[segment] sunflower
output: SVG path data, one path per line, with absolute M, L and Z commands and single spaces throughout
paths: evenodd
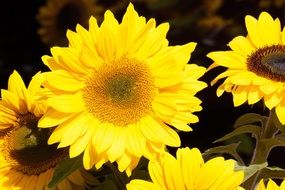
M 221 96 L 224 91 L 233 93 L 233 98 L 234 106 L 239 106 L 247 101 L 250 104 L 254 104 L 263 98 L 266 107 L 270 109 L 270 110 L 274 108 L 278 117 L 282 124 L 285 124 L 285 100 L 284 98 L 285 88 L 285 29 L 282 33 L 279 18 L 274 20 L 268 13 L 262 12 L 257 20 L 251 16 L 246 16 L 245 21 L 248 33 L 247 37 L 241 36 L 236 37 L 229 43 L 229 47 L 233 50 L 212 52 L 206 55 L 215 62 L 210 66 L 210 69 L 216 66 L 222 66 L 227 68 L 227 70 L 220 74 L 212 81 L 212 85 L 221 79 L 226 78 L 217 90 L 217 95 Z
M 204 161 L 200 152 L 199 149 L 195 148 L 191 149 L 187 147 L 188 148 L 179 148 L 176 153 L 176 158 L 171 155 L 167 153 L 160 158 L 159 162 L 149 162 L 148 168 L 149 172 L 152 182 L 138 179 L 132 180 L 127 186 L 127 190 L 195 190 L 199 189 L 208 190 L 208 189 L 215 190 L 235 190 L 242 189 L 239 185 L 241 184 L 244 176 L 244 171 L 234 171 L 235 160 L 226 160 L 222 157 L 217 157 L 210 160 L 204 163 Z
M 195 95 L 198 91 L 206 87 L 205 83 L 197 80 L 205 73 L 205 68 L 192 64 L 187 64 L 196 44 L 192 43 L 176 46 L 168 46 L 166 35 L 170 24 L 164 23 L 156 27 L 154 18 L 148 21 L 143 17 L 138 15 L 130 3 L 120 25 L 110 11 L 106 11 L 102 25 L 98 27 L 95 17 L 90 18 L 89 32 L 78 25 L 76 32 L 68 31 L 67 35 L 70 42 L 70 47 L 66 48 L 55 47 L 51 49 L 52 56 L 43 56 L 43 61 L 52 71 L 44 73 L 46 81 L 42 84 L 55 94 L 48 99 L 47 103 L 51 107 L 39 122 L 39 127 L 47 128 L 58 125 L 49 139 L 49 144 L 60 142 L 59 147 L 65 147 L 70 146 L 69 153 L 70 157 L 75 157 L 84 152 L 83 160 L 85 169 L 93 167 L 99 168 L 108 161 L 117 163 L 120 171 L 126 171 L 129 176 L 132 170 L 137 164 L 140 158 L 144 156 L 149 159 L 156 159 L 157 155 L 164 151 L 165 145 L 179 147 L 180 139 L 176 131 L 170 126 L 183 131 L 191 131 L 191 128 L 186 124 L 198 122 L 198 117 L 191 113 L 201 110 L 200 101 Z
M 37 127 L 38 120 L 46 112 L 47 108 L 43 103 L 43 98 L 41 94 L 44 94 L 43 89 L 40 85 L 42 80 L 40 75 L 36 74 L 31 81 L 27 89 L 21 77 L 15 70 L 8 80 L 8 90 L 1 90 L 1 95 L 2 99 L 0 103 L 0 127 L 1 131 L 0 138 L 0 189 L 6 190 L 15 189 L 44 190 L 51 179 L 56 165 L 59 161 L 68 156 L 68 151 L 61 149 L 59 151 L 55 145 L 50 146 L 46 143 L 51 132 L 49 129 L 42 129 Z M 84 181 L 79 170 L 73 173 L 64 180 L 58 184 L 55 190 L 60 190 L 83 189 Z
M 265 186 L 264 182 L 262 179 L 259 183 L 255 188 L 255 190 L 280 190 L 278 189 L 283 190 L 285 189 L 285 181 L 284 179 L 280 186 L 279 186 L 272 180 L 270 178 L 267 184 L 267 186 Z
M 60 46 L 65 46 L 68 42 L 65 34 L 68 29 L 74 29 L 77 23 L 81 24 L 82 26 L 87 27 L 88 25 L 88 20 L 92 14 L 94 16 L 97 18 L 100 18 L 100 14 L 103 10 L 102 7 L 96 4 L 96 1 L 90 0 L 47 0 L 46 4 L 40 8 L 38 14 L 36 18 L 41 26 L 38 30 L 38 34 L 40 35 L 42 42 L 49 46 L 57 45 Z

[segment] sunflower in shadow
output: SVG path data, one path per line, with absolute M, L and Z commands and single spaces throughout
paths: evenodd
M 45 91 L 40 85 L 42 80 L 39 73 L 34 76 L 27 89 L 20 75 L 15 70 L 9 79 L 7 90 L 1 89 L 1 95 L 2 99 L 0 102 L 0 163 L 0 188 L 4 190 L 13 189 L 22 190 L 26 189 L 33 190 L 41 190 L 48 189 L 47 186 L 53 175 L 54 169 L 60 161 L 68 156 L 66 149 L 57 149 L 56 145 L 49 146 L 47 142 L 52 130 L 38 128 L 37 125 L 39 120 L 46 111 L 48 107 L 43 103 Z M 84 180 L 79 170 L 77 170 L 61 182 L 55 187 L 55 190 L 84 190 Z
M 95 17 L 100 21 L 100 13 L 102 13 L 103 9 L 101 6 L 96 3 L 96 1 L 90 0 L 47 0 L 46 4 L 40 8 L 37 17 L 36 17 L 39 22 L 41 26 L 38 30 L 38 33 L 43 43 L 49 46 L 55 46 L 53 45 L 62 46 L 68 45 L 68 42 L 65 34 L 66 34 L 67 29 L 74 29 L 77 24 L 81 24 L 84 28 L 88 26 L 88 21 L 91 15 Z

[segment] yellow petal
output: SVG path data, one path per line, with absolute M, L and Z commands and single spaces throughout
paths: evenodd
M 244 56 L 247 56 L 251 54 L 255 49 L 255 48 L 247 38 L 243 36 L 238 36 L 236 37 L 231 41 L 229 43 L 230 48 L 234 51 L 239 53 L 240 54 Z
M 132 158 L 127 155 L 128 154 L 124 154 L 120 157 L 122 158 L 119 158 L 117 162 L 119 171 L 121 172 L 125 171 L 128 166 L 130 165 Z
M 120 37 L 119 42 L 120 40 L 120 46 L 123 46 L 118 49 L 118 55 L 122 55 L 124 54 L 133 46 L 136 35 L 137 26 L 137 22 L 139 18 L 138 14 L 137 13 L 134 8 L 134 6 L 130 3 L 127 8 L 126 12 L 123 17 L 121 26 L 120 27 Z
M 267 184 L 267 189 L 272 190 L 279 190 L 279 189 L 278 185 L 272 180 L 270 178 Z
M 133 125 L 129 125 L 127 131 L 127 147 L 129 151 L 130 152 L 136 156 L 139 157 L 141 157 L 144 152 L 146 144 L 146 142 L 145 138 L 142 134 L 139 128 L 140 126 Z
M 169 29 L 169 24 L 167 23 L 163 23 L 156 28 L 150 31 L 144 42 L 140 47 L 135 54 L 138 57 L 140 57 L 140 59 L 145 60 L 152 56 L 168 44 L 168 42 L 165 37 Z
M 41 119 L 39 121 L 38 126 L 42 128 L 47 128 L 56 126 L 62 123 L 73 116 L 73 115 L 69 113 L 65 113 L 59 112 L 51 108 L 41 117 Z
M 258 20 L 258 32 L 263 44 L 268 46 L 270 45 L 274 45 L 279 44 L 280 39 L 280 35 L 281 29 L 280 25 L 276 24 L 272 17 L 266 12 L 262 12 L 259 17 Z
M 178 190 L 178 189 L 182 190 L 184 189 L 184 185 L 182 175 L 180 174 L 182 174 L 180 166 L 178 162 L 174 157 L 169 154 L 167 154 L 164 159 L 163 166 L 163 171 L 165 179 L 168 189 Z
M 256 86 L 251 86 L 248 92 L 248 104 L 251 104 L 249 105 L 257 103 L 258 101 L 262 99 L 263 96 L 261 92 L 260 92 L 258 87 Z
M 73 95 L 60 95 L 52 97 L 47 100 L 47 104 L 51 107 L 60 112 L 67 113 L 71 113 L 80 112 L 86 108 L 82 99 L 82 94 L 78 93 L 77 93 Z
M 162 188 L 156 184 L 146 181 L 142 180 L 135 179 L 137 180 L 132 180 L 131 182 L 127 184 L 127 190 L 164 190 L 167 188 Z
M 247 101 L 248 93 L 247 94 L 248 88 L 243 86 L 239 86 L 232 92 L 233 94 L 233 98 L 234 106 L 236 107 L 241 105 Z
M 97 42 L 99 30 L 99 25 L 98 27 L 97 21 L 95 17 L 91 16 L 89 20 L 89 31 L 93 42 L 96 44 Z
M 84 67 L 84 65 L 80 63 L 79 57 L 79 53 L 81 53 L 76 49 L 68 48 L 56 47 L 52 47 L 51 50 L 51 52 L 54 58 L 60 67 L 59 69 L 61 69 L 69 71 L 69 72 L 81 75 L 85 75 L 88 74 L 88 68 Z
M 66 147 L 72 144 L 78 139 L 80 135 L 85 133 L 88 130 L 91 119 L 92 121 L 92 116 L 91 116 L 88 114 L 84 113 L 72 119 L 70 119 L 64 123 L 65 127 L 65 130 L 62 138 L 60 144 L 59 142 L 58 148 Z
M 220 66 L 222 66 L 233 69 L 246 69 L 246 56 L 243 56 L 235 52 L 231 51 L 218 51 L 216 52 L 212 52 L 208 54 L 207 53 L 207 58 L 208 57 L 215 61 L 215 63 L 219 65 Z
M 6 105 L 11 108 L 15 111 L 22 114 L 26 114 L 27 112 L 27 108 L 23 100 L 24 99 L 21 99 L 17 96 L 11 92 L 7 90 L 1 89 L 1 94 L 2 100 L 6 103 L 4 104 L 8 104 Z
M 107 151 L 107 152 L 110 162 L 113 162 L 121 157 L 124 152 L 126 148 L 126 140 L 127 130 L 123 127 L 121 127 L 117 126 L 114 131 L 114 137 L 113 142 L 111 146 Z
M 161 187 L 163 187 L 163 189 L 167 189 L 165 182 L 165 180 L 161 165 L 157 162 L 152 162 L 150 161 L 148 165 L 148 170 L 151 178 L 153 182 L 157 184 Z
M 283 126 L 285 123 L 285 107 L 284 103 L 279 105 L 274 109 L 276 110 L 276 114 L 279 120 L 282 124 Z
M 142 126 L 141 131 L 144 135 L 144 136 L 153 141 L 158 142 L 162 142 L 170 146 L 180 146 L 180 139 L 177 133 L 172 129 L 168 126 L 163 123 L 156 120 L 151 117 L 145 117 L 141 119 Z
M 109 11 L 106 11 L 104 17 L 104 21 L 101 26 L 101 28 L 98 34 L 97 45 L 97 50 L 102 58 L 107 61 L 110 61 L 115 58 L 116 54 L 117 45 L 118 41 L 116 36 L 118 31 L 118 24 L 114 17 L 113 13 Z
M 273 93 L 275 94 L 273 94 L 269 96 L 265 96 L 264 98 L 264 102 L 267 108 L 268 107 L 270 110 L 279 104 L 282 100 L 283 98 L 283 94 Z
M 90 141 L 91 137 L 93 134 L 92 135 L 92 130 L 88 130 L 80 136 L 71 146 L 70 144 L 69 154 L 70 158 L 72 158 L 78 156 L 83 152 L 84 152 L 84 151 L 89 143 L 91 143 Z
M 264 45 L 261 40 L 260 38 L 260 34 L 258 32 L 258 23 L 256 19 L 254 17 L 247 15 L 245 18 L 246 27 L 247 29 L 249 38 L 255 47 L 259 48 L 264 46 Z
M 26 91 L 26 87 L 21 77 L 18 72 L 14 70 L 12 74 L 10 76 L 8 80 L 8 90 L 15 94 L 17 96 L 22 99 L 24 99 L 24 91 Z
M 225 83 L 230 83 L 236 85 L 251 85 L 255 78 L 253 74 L 250 72 L 245 71 L 245 72 L 240 71 L 240 72 L 232 76 L 229 76 L 225 81 Z
M 96 150 L 99 154 L 106 150 L 112 145 L 114 137 L 114 131 L 116 126 L 112 125 L 114 124 L 106 123 L 101 123 L 98 121 L 93 121 L 98 124 L 95 124 L 93 125 L 97 127 L 96 134 L 97 135 L 93 137 L 93 141 L 92 142 L 94 147 L 96 147 Z
M 44 74 L 46 79 L 45 86 L 54 88 L 58 90 L 68 91 L 71 92 L 75 92 L 83 88 L 84 87 L 84 83 L 77 79 L 73 78 L 70 74 L 63 70 L 56 70 L 58 71 L 48 72 Z
M 200 171 L 200 169 L 204 163 L 201 152 L 196 148 L 191 149 L 191 151 L 188 147 L 186 148 L 182 148 L 178 149 L 176 155 L 177 155 L 177 159 L 181 166 L 183 178 L 185 185 L 187 188 L 188 189 L 195 189 L 196 187 L 196 181 L 199 175 Z

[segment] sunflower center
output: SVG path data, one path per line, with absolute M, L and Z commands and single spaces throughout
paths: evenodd
M 139 121 L 142 117 L 151 112 L 151 103 L 154 97 L 156 90 L 154 83 L 154 79 L 150 72 L 150 68 L 144 63 L 131 58 L 122 57 L 122 58 L 107 64 L 103 66 L 93 73 L 93 74 L 86 82 L 86 86 L 83 90 L 83 96 L 86 106 L 90 113 L 91 113 L 102 122 L 106 122 L 121 126 L 125 126 Z
M 261 48 L 256 51 L 248 57 L 247 62 L 248 69 L 253 72 L 260 76 L 276 81 L 280 82 L 284 82 L 285 80 L 285 46 L 283 45 L 271 45 L 273 46 L 269 46 Z
M 48 145 L 47 141 L 51 133 L 50 129 L 46 129 L 38 128 L 37 126 L 39 118 L 36 117 L 32 114 L 27 114 L 19 117 L 19 127 L 17 127 L 8 133 L 4 138 L 3 150 L 6 160 L 11 164 L 13 168 L 23 173 L 30 175 L 37 175 L 55 166 L 60 160 L 66 156 L 66 149 L 57 149 L 56 145 Z

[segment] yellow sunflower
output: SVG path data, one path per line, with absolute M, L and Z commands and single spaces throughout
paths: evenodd
M 217 157 L 210 160 L 204 163 L 204 161 L 200 152 L 197 148 L 190 149 L 188 148 L 179 148 L 176 154 L 176 158 L 169 154 L 164 154 L 159 162 L 149 162 L 148 168 L 149 172 L 152 182 L 138 179 L 132 180 L 127 186 L 127 190 L 203 190 L 239 190 L 244 189 L 238 186 L 242 183 L 244 175 L 244 171 L 234 171 L 235 160 L 226 160 L 222 157 Z
M 102 7 L 96 4 L 96 1 L 92 0 L 47 0 L 46 4 L 40 8 L 38 14 L 36 18 L 41 26 L 38 30 L 38 34 L 40 35 L 42 42 L 49 46 L 57 45 L 58 46 L 63 46 L 68 45 L 68 42 L 65 34 L 66 34 L 67 29 L 74 29 L 78 23 L 85 27 L 89 26 L 88 25 L 88 21 L 91 15 L 96 16 L 94 17 L 99 18 L 102 11 Z
M 269 180 L 266 187 L 263 180 L 262 179 L 259 183 L 255 188 L 255 190 L 285 190 L 285 180 L 284 180 L 279 187 L 273 180 L 269 179 Z
M 226 78 L 217 90 L 217 95 L 221 96 L 224 91 L 233 93 L 233 98 L 234 106 L 239 106 L 247 101 L 250 104 L 254 104 L 260 100 L 263 99 L 266 106 L 270 109 L 275 108 L 278 117 L 282 124 L 285 124 L 285 98 L 284 100 L 285 87 L 285 30 L 281 31 L 280 22 L 278 18 L 274 20 L 268 13 L 262 12 L 257 20 L 251 16 L 246 16 L 245 21 L 248 33 L 247 37 L 241 36 L 236 37 L 229 43 L 229 47 L 233 50 L 212 52 L 207 55 L 210 59 L 214 60 L 214 64 L 210 68 L 217 66 L 222 66 L 227 68 L 227 70 L 216 77 L 212 82 L 213 85 L 222 78 Z
M 198 122 L 198 117 L 191 113 L 201 110 L 200 101 L 195 95 L 198 91 L 206 87 L 205 83 L 197 80 L 205 73 L 205 68 L 192 64 L 187 64 L 196 44 L 192 43 L 176 46 L 168 46 L 166 35 L 170 24 L 164 23 L 156 27 L 154 18 L 148 21 L 143 17 L 138 15 L 130 3 L 120 25 L 110 11 L 106 11 L 104 20 L 100 28 L 93 16 L 90 20 L 89 31 L 78 25 L 76 32 L 68 31 L 67 35 L 70 42 L 70 47 L 66 48 L 55 47 L 51 49 L 52 56 L 43 56 L 43 62 L 53 71 L 45 73 L 46 80 L 43 85 L 53 92 L 54 96 L 49 98 L 47 104 L 51 107 L 39 122 L 39 127 L 47 128 L 58 125 L 49 139 L 49 144 L 60 142 L 59 147 L 65 147 L 70 146 L 70 157 L 75 157 L 84 152 L 83 162 L 86 169 L 93 167 L 100 168 L 106 161 L 117 162 L 120 171 L 126 171 L 129 176 L 131 171 L 137 164 L 141 156 L 154 160 L 159 153 L 164 151 L 165 145 L 179 147 L 181 142 L 177 132 L 170 125 L 181 131 L 191 131 L 191 128 L 186 124 Z
M 38 121 L 48 108 L 43 104 L 41 83 L 42 79 L 40 75 L 36 74 L 31 81 L 27 89 L 22 79 L 18 73 L 15 70 L 9 78 L 8 85 L 8 90 L 1 90 L 0 113 L 0 127 L 1 131 L 0 138 L 0 189 L 7 190 L 15 189 L 20 190 L 24 189 L 35 190 L 44 190 L 51 179 L 53 175 L 54 169 L 58 162 L 67 156 L 69 152 L 64 149 L 58 150 L 55 145 L 50 146 L 46 143 L 51 132 L 49 129 L 42 129 L 37 127 Z M 55 190 L 62 190 L 83 189 L 84 181 L 80 171 L 76 171 L 59 183 Z

